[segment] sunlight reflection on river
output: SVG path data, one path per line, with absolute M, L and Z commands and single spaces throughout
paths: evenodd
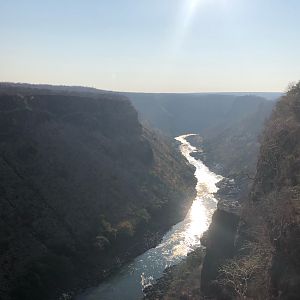
M 217 202 L 213 195 L 217 190 L 216 183 L 222 179 L 222 177 L 212 172 L 200 161 L 191 156 L 191 152 L 200 150 L 190 145 L 186 138 L 194 134 L 178 136 L 176 140 L 181 143 L 180 149 L 182 153 L 192 165 L 196 168 L 195 175 L 197 182 L 196 190 L 197 195 L 185 219 L 181 222 L 173 226 L 170 231 L 165 234 L 162 241 L 157 247 L 150 249 L 141 255 L 135 258 L 134 261 L 126 265 L 116 274 L 95 288 L 87 290 L 84 294 L 77 298 L 77 300 L 116 300 L 120 299 L 125 300 L 131 300 L 140 299 L 144 296 L 142 292 L 143 288 L 152 283 L 161 276 L 165 268 L 178 263 L 190 252 L 200 246 L 200 239 L 203 233 L 207 230 L 210 223 L 212 215 L 217 206 Z

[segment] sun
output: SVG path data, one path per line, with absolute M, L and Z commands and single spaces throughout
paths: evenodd
M 199 4 L 205 0 L 186 0 L 185 4 L 185 15 L 183 21 L 183 27 L 185 28 L 189 27 L 188 26 L 191 22 Z
M 195 9 L 201 0 L 188 0 L 189 2 L 189 7 L 191 11 L 195 10 Z

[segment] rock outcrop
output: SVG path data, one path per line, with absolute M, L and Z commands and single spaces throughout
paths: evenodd
M 213 239 L 215 247 L 208 246 L 202 274 L 202 290 L 209 295 L 217 299 L 298 299 L 300 292 L 300 262 L 299 258 L 300 248 L 300 220 L 299 215 L 300 175 L 300 85 L 299 83 L 289 89 L 286 95 L 281 98 L 267 123 L 261 139 L 261 144 L 256 173 L 250 195 L 244 200 L 239 222 L 230 231 L 230 252 L 215 250 L 222 235 L 215 238 L 211 232 L 209 240 Z M 210 269 L 215 270 L 212 274 L 205 272 L 206 258 L 217 253 L 213 261 L 220 260 L 217 268 L 213 268 L 213 263 L 210 263 Z M 235 218 L 231 217 L 228 221 L 236 223 Z M 217 221 L 215 215 L 213 224 Z M 221 214 L 217 210 L 217 215 Z

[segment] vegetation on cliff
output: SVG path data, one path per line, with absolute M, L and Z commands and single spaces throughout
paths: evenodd
M 147 128 L 143 128 L 138 120 L 136 111 L 125 97 L 111 93 L 70 90 L 28 87 L 1 86 L 0 111 L 0 212 L 0 299 L 54 299 L 67 290 L 90 285 L 93 279 L 105 277 L 110 269 L 157 242 L 155 233 L 166 229 L 184 216 L 194 196 L 194 180 L 193 171 L 168 138 L 161 136 Z
M 296 299 L 300 293 L 300 217 L 300 142 L 300 82 L 290 88 L 286 95 L 279 101 L 269 121 L 263 134 L 260 156 L 257 167 L 257 171 L 251 196 L 244 209 L 242 217 L 245 224 L 241 229 L 241 235 L 252 237 L 255 244 L 258 248 L 254 255 L 263 250 L 269 254 L 261 256 L 263 260 L 256 263 L 263 264 L 267 267 L 264 272 L 256 272 L 250 282 L 257 281 L 261 282 L 261 293 L 253 286 L 249 287 L 248 295 L 265 295 L 270 298 L 275 297 L 282 299 Z
M 215 278 L 219 287 L 223 288 L 223 297 L 238 299 L 298 299 L 300 291 L 300 263 L 299 259 L 300 247 L 300 220 L 299 216 L 300 186 L 300 108 L 300 82 L 290 88 L 277 104 L 275 109 L 270 119 L 267 123 L 261 139 L 260 155 L 257 166 L 257 170 L 250 196 L 244 205 L 235 240 L 235 254 L 233 258 L 228 257 L 228 261 L 224 261 L 219 268 L 219 273 Z
M 170 287 L 169 279 L 179 282 L 174 299 L 194 299 L 192 294 L 188 295 L 186 291 L 194 291 L 202 285 L 197 299 L 298 299 L 300 292 L 300 217 L 300 125 L 300 82 L 290 88 L 277 104 L 270 118 L 267 122 L 260 139 L 261 144 L 257 166 L 256 175 L 251 178 L 252 186 L 248 196 L 242 202 L 242 210 L 228 209 L 228 206 L 218 205 L 209 229 L 202 238 L 202 244 L 206 246 L 204 259 L 202 256 L 196 257 L 197 264 L 204 263 L 195 271 L 195 266 L 184 262 L 180 267 L 186 271 L 178 273 L 176 269 L 167 272 L 165 280 L 160 280 L 149 295 L 158 295 L 156 299 L 168 299 Z M 251 166 L 251 159 L 242 165 L 238 159 L 235 165 L 237 171 L 244 171 L 243 165 Z M 234 196 L 240 199 L 241 195 L 245 196 L 245 192 Z M 230 197 L 226 197 L 225 201 L 232 203 Z M 198 283 L 192 280 L 196 278 L 200 278 Z M 227 152 L 225 143 L 224 148 L 225 157 Z M 187 272 L 192 277 L 186 276 Z
M 218 170 L 225 176 L 230 177 L 253 177 L 255 173 L 256 165 L 260 146 L 259 137 L 264 127 L 266 121 L 269 117 L 276 101 L 264 101 L 264 99 L 257 97 L 249 97 L 243 96 L 236 100 L 230 113 L 227 121 L 217 125 L 204 133 L 204 151 L 206 154 L 206 159 L 207 163 L 216 162 L 222 167 Z

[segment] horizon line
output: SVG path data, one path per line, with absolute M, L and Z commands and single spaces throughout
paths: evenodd
M 85 88 L 114 93 L 129 93 L 152 94 L 210 94 L 233 93 L 250 93 L 248 94 L 255 93 L 279 93 L 283 94 L 285 92 L 283 91 L 274 91 L 266 90 L 262 91 L 257 90 L 253 91 L 241 90 L 231 91 L 233 90 L 227 91 L 223 91 L 225 90 L 219 91 L 178 91 L 168 92 L 162 91 L 164 92 L 156 91 L 148 91 L 126 90 L 113 90 L 100 88 L 93 86 L 89 86 L 74 84 L 64 84 L 42 83 L 36 83 L 20 82 L 0 81 L 0 84 L 16 85 L 20 85 L 43 86 L 62 87 Z

